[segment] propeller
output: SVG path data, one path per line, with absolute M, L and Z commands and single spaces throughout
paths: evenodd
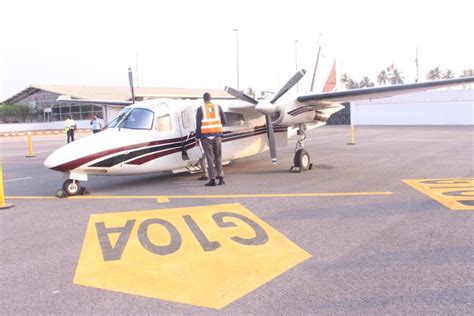
M 134 92 L 133 79 L 132 70 L 130 66 L 128 69 L 129 85 L 131 90 L 132 98 L 132 103 L 135 103 L 135 97 Z
M 269 102 L 273 104 L 275 102 L 283 95 L 295 85 L 299 82 L 306 73 L 306 69 L 302 69 L 296 73 L 280 90 L 273 98 L 273 99 Z
M 259 102 L 253 98 L 249 96 L 241 91 L 235 89 L 231 87 L 225 87 L 225 91 L 231 95 L 239 99 L 255 105 L 257 105 Z
M 277 157 L 274 133 L 272 121 L 271 116 L 276 110 L 275 102 L 280 98 L 295 85 L 299 82 L 306 73 L 306 69 L 301 69 L 276 93 L 270 101 L 266 100 L 258 101 L 244 93 L 243 92 L 230 87 L 225 87 L 225 91 L 236 98 L 249 103 L 255 105 L 255 110 L 265 115 L 266 121 L 267 134 L 268 138 L 271 158 L 274 165 L 277 161 Z

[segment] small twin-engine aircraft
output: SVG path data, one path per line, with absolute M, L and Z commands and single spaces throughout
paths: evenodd
M 135 103 L 126 101 L 121 102 L 100 100 L 70 100 L 72 101 L 127 105 L 103 131 L 80 139 L 63 146 L 51 154 L 43 164 L 48 168 L 65 173 L 68 179 L 63 183 L 64 195 L 77 195 L 84 191 L 79 181 L 87 181 L 89 175 L 125 175 L 167 171 L 179 172 L 184 171 L 200 171 L 199 160 L 203 155 L 195 137 L 195 111 L 203 102 L 194 100 L 153 99 Z M 443 87 L 473 83 L 473 77 L 371 88 L 332 92 L 294 95 L 286 94 L 307 72 L 303 69 L 298 72 L 275 94 L 265 99 L 255 99 L 231 87 L 224 89 L 237 100 L 216 101 L 223 109 L 228 123 L 224 127 L 222 155 L 223 161 L 229 161 L 254 155 L 270 150 L 271 161 L 275 164 L 277 160 L 277 147 L 286 146 L 289 138 L 298 135 L 295 151 L 293 168 L 303 172 L 311 167 L 310 154 L 304 149 L 305 131 L 310 129 L 325 125 L 330 116 L 344 108 L 342 102 L 380 98 Z M 133 101 L 134 95 L 131 70 L 129 68 L 129 78 Z

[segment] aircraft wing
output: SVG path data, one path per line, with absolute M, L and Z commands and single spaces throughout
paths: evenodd
M 297 98 L 297 102 L 305 103 L 309 105 L 319 105 L 322 103 L 339 103 L 343 102 L 382 98 L 403 94 L 439 88 L 454 86 L 458 85 L 474 83 L 474 77 L 467 77 L 454 79 L 433 81 L 420 83 L 406 84 L 388 86 L 371 88 L 366 88 L 343 91 L 331 92 L 314 94 L 302 95 Z
M 131 101 L 125 101 L 107 100 L 103 100 L 83 99 L 73 99 L 69 96 L 64 95 L 60 95 L 57 99 L 56 101 L 61 101 L 69 103 L 80 103 L 85 104 L 83 103 L 92 104 L 90 103 L 99 104 L 113 105 L 122 106 L 127 106 L 133 104 L 133 102 Z

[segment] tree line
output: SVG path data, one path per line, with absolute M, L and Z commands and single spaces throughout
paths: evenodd
M 392 85 L 404 83 L 404 79 L 403 73 L 399 70 L 393 67 L 389 67 L 379 72 L 377 76 L 377 82 L 379 86 L 388 84 Z M 371 81 L 369 77 L 365 76 L 359 81 L 350 78 L 348 74 L 344 73 L 341 77 L 340 81 L 344 85 L 346 89 L 354 89 L 361 88 L 374 87 L 375 83 Z M 437 66 L 429 71 L 426 76 L 426 80 L 431 80 L 450 79 L 455 78 L 455 73 L 451 69 L 441 70 L 439 66 Z M 459 77 L 463 77 L 474 76 L 474 69 L 465 69 Z
M 35 111 L 27 105 L 16 105 L 4 104 L 0 103 L 0 122 L 5 123 L 10 123 L 25 122 L 32 117 L 35 113 Z

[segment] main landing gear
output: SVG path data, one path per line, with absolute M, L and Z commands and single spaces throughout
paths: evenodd
M 70 196 L 81 195 L 85 195 L 89 194 L 89 193 L 84 186 L 83 188 L 78 180 L 69 179 L 65 181 L 64 182 L 62 186 L 62 190 L 58 190 L 56 193 L 56 197 L 60 198 L 64 198 Z
M 306 138 L 306 134 L 305 132 L 307 128 L 305 124 L 300 124 L 298 128 L 297 134 L 300 135 L 295 147 L 294 165 L 290 168 L 290 172 L 300 172 L 312 169 L 313 164 L 310 161 L 310 156 L 308 152 L 304 148 L 304 141 Z

